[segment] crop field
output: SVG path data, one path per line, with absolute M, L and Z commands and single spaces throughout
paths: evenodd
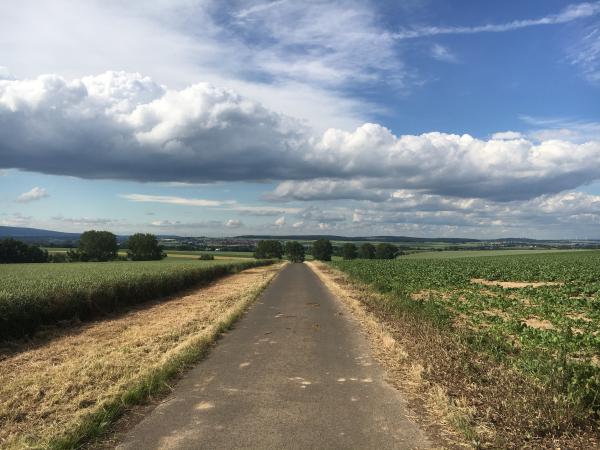
M 515 255 L 529 255 L 553 253 L 577 252 L 582 250 L 541 249 L 539 250 L 507 249 L 501 249 L 497 250 L 463 250 L 441 251 L 433 251 L 417 252 L 402 256 L 402 259 L 449 259 L 469 257 L 500 256 Z
M 392 261 L 371 260 L 333 261 L 332 266 L 345 272 L 352 278 L 372 286 L 389 297 L 393 308 L 434 322 L 441 327 L 462 332 L 472 347 L 548 387 L 559 396 L 554 400 L 581 422 L 596 421 L 600 416 L 600 252 L 596 251 L 564 252 L 445 259 L 439 258 L 400 259 Z
M 191 286 L 211 281 L 221 276 L 266 263 L 248 259 L 203 261 L 172 258 L 161 261 L 137 262 L 126 261 L 93 263 L 4 264 L 0 269 L 0 337 L 16 337 L 33 332 L 42 325 L 75 318 L 83 320 L 108 313 L 123 305 L 132 304 L 163 296 Z

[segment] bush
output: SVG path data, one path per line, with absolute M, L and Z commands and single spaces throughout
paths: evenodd
M 80 238 L 78 251 L 79 255 L 79 260 L 84 261 L 107 261 L 115 259 L 117 256 L 118 248 L 116 236 L 112 233 L 107 231 L 99 231 L 92 230 L 82 233 Z
M 287 254 L 290 261 L 296 263 L 300 263 L 304 261 L 305 257 L 305 250 L 303 245 L 296 241 L 288 241 L 285 246 L 285 253 Z
M 364 243 L 366 244 L 362 244 L 358 252 L 358 257 L 362 259 L 375 259 L 376 249 L 374 245 L 369 243 Z
M 281 259 L 284 253 L 282 243 L 276 240 L 262 240 L 258 242 L 257 247 L 254 253 L 254 257 L 258 259 L 272 259 L 274 258 Z
M 214 255 L 210 254 L 208 254 L 204 253 L 199 256 L 198 260 L 206 260 L 204 261 L 211 260 L 215 260 Z
M 333 252 L 333 248 L 331 242 L 326 239 L 320 239 L 315 241 L 313 245 L 312 253 L 314 258 L 318 260 L 325 261 L 331 261 L 331 257 Z
M 128 250 L 127 254 L 129 259 L 136 261 L 151 260 L 158 260 L 163 259 L 166 255 L 159 246 L 158 241 L 155 235 L 148 233 L 146 234 L 142 233 L 135 233 L 128 239 L 127 246 Z
M 40 263 L 48 261 L 48 255 L 47 251 L 35 246 L 28 245 L 23 242 L 9 238 L 0 241 L 0 263 Z

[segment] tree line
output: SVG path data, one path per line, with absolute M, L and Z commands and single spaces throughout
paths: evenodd
M 361 259 L 394 259 L 398 256 L 404 254 L 397 246 L 387 243 L 382 243 L 375 245 L 366 242 L 359 247 L 352 243 L 346 243 L 339 247 L 334 247 L 328 239 L 318 239 L 308 249 L 314 259 L 324 261 L 330 261 L 333 256 L 341 256 L 344 260 Z M 295 241 L 289 241 L 284 244 L 277 240 L 262 240 L 258 242 L 257 247 L 254 253 L 254 257 L 258 259 L 280 259 L 285 255 L 293 262 L 300 262 L 304 261 L 307 248 L 299 242 Z
M 62 253 L 54 253 L 50 254 L 45 250 L 37 246 L 28 244 L 11 238 L 0 240 L 0 263 L 27 263 L 108 261 L 120 259 L 137 261 L 148 260 L 160 260 L 166 256 L 159 244 L 155 235 L 147 233 L 138 233 L 131 235 L 124 246 L 127 250 L 127 256 L 119 257 L 118 252 L 119 248 L 116 235 L 107 231 L 88 230 L 81 234 L 77 249 Z

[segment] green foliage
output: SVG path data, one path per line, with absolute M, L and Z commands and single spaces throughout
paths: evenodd
M 215 255 L 204 253 L 200 255 L 198 259 L 201 260 L 206 261 L 210 261 L 215 259 L 214 256 Z
M 48 255 L 47 251 L 35 246 L 28 245 L 20 241 L 11 238 L 0 240 L 0 264 L 11 263 L 40 263 L 48 261 Z
M 358 251 L 358 258 L 363 259 L 375 259 L 376 249 L 374 245 L 370 243 L 365 243 L 360 246 L 360 247 Z
M 135 261 L 154 260 L 160 260 L 166 256 L 161 249 L 158 243 L 156 236 L 152 234 L 137 233 L 130 236 L 127 243 L 128 253 L 128 258 Z
M 379 243 L 376 248 L 375 259 L 394 259 L 397 255 L 399 250 L 397 246 L 387 243 Z
M 273 258 L 281 259 L 283 255 L 284 251 L 283 247 L 280 241 L 274 240 L 262 240 L 258 242 L 257 247 L 254 253 L 254 257 L 258 259 L 275 259 Z
M 305 257 L 305 250 L 303 245 L 296 241 L 288 241 L 285 246 L 285 251 L 290 261 L 296 263 L 300 263 L 304 261 Z
M 331 264 L 346 272 L 355 279 L 370 284 L 393 299 L 392 303 L 398 311 L 415 315 L 443 327 L 448 327 L 460 332 L 474 349 L 484 352 L 545 384 L 557 395 L 556 403 L 582 421 L 592 416 L 600 418 L 600 333 L 600 251 L 581 251 L 510 256 L 490 256 L 447 259 L 401 259 L 389 261 L 335 261 Z M 506 287 L 477 283 L 475 279 L 510 281 L 546 281 L 559 283 L 534 287 Z
M 78 250 L 79 260 L 84 261 L 107 261 L 115 259 L 117 256 L 118 248 L 116 236 L 112 233 L 107 231 L 101 231 L 91 230 L 83 233 L 80 238 Z
M 327 239 L 319 239 L 313 243 L 312 252 L 313 257 L 317 260 L 326 261 L 331 261 L 331 257 L 333 253 L 333 248 L 331 242 Z
M 344 260 L 352 260 L 357 258 L 358 254 L 356 245 L 352 243 L 345 243 L 342 247 L 341 253 Z
M 33 333 L 42 325 L 52 324 L 58 321 L 76 319 L 85 320 L 106 314 L 121 307 L 168 295 L 183 289 L 209 282 L 219 277 L 248 268 L 271 263 L 271 261 L 212 261 L 202 262 L 195 260 L 166 260 L 160 261 L 134 262 L 127 261 L 74 263 L 70 264 L 22 264 L 8 265 L 0 271 L 0 338 L 17 337 Z

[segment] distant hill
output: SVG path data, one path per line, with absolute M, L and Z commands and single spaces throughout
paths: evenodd
M 18 239 L 34 240 L 35 239 L 48 239 L 71 240 L 76 240 L 80 238 L 80 233 L 71 233 L 48 230 L 32 228 L 1 226 L 0 227 L 0 238 L 12 237 Z

